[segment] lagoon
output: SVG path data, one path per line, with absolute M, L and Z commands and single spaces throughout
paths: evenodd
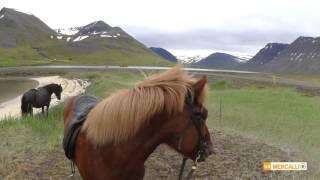
M 2 103 L 14 98 L 22 94 L 30 89 L 35 88 L 38 86 L 38 82 L 37 81 L 24 78 L 0 78 L 0 103 Z

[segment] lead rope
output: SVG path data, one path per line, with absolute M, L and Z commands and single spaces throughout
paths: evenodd
M 194 164 L 193 164 L 191 169 L 188 174 L 186 178 L 186 180 L 190 180 L 191 179 L 194 172 L 198 167 L 197 166 L 198 162 L 200 158 L 200 156 L 198 156 L 194 162 Z M 183 174 L 184 169 L 186 162 L 188 159 L 187 157 L 184 157 L 182 163 L 179 174 L 178 180 L 182 180 Z
M 197 164 L 195 161 L 194 163 L 191 170 L 189 172 L 186 178 L 186 180 L 187 180 L 191 179 L 194 172 L 197 168 Z
M 183 158 L 180 170 L 178 180 L 182 180 L 183 173 L 185 165 L 186 162 L 188 158 L 187 157 L 183 157 Z

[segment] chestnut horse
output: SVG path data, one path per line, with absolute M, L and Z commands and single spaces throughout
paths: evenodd
M 178 152 L 196 162 L 203 161 L 212 153 L 212 144 L 206 122 L 208 111 L 203 105 L 206 95 L 206 91 L 207 77 L 205 76 L 197 80 L 194 79 L 187 74 L 181 66 L 177 66 L 158 75 L 151 75 L 131 89 L 118 90 L 109 97 L 97 103 L 90 111 L 76 139 L 74 156 L 72 160 L 77 167 L 83 179 L 106 180 L 139 180 L 143 179 L 145 171 L 144 163 L 152 152 L 161 144 L 164 143 L 168 145 Z M 74 112 L 75 96 L 68 101 L 64 110 L 64 122 L 65 132 L 68 127 L 69 122 L 73 117 Z

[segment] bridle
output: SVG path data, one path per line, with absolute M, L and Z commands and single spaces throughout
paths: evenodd
M 192 96 L 190 91 L 189 90 L 186 99 L 186 103 L 187 107 L 191 113 L 191 119 L 192 123 L 191 124 L 196 128 L 198 135 L 199 138 L 197 146 L 195 147 L 197 150 L 197 156 L 192 167 L 192 168 L 188 174 L 187 179 L 190 179 L 193 173 L 197 168 L 197 166 L 198 162 L 203 161 L 205 160 L 207 151 L 208 149 L 208 145 L 206 141 L 205 142 L 205 137 L 203 133 L 202 132 L 203 127 L 205 123 L 206 114 L 203 113 L 203 108 L 205 108 L 201 105 L 195 105 L 193 104 L 194 100 Z M 182 179 L 183 172 L 184 170 L 185 164 L 188 159 L 187 157 L 184 157 L 181 165 L 178 180 Z M 180 133 L 179 136 L 179 144 L 178 149 L 181 149 L 181 144 L 183 140 L 183 135 L 182 137 Z M 189 127 L 188 127 L 181 133 L 184 134 L 185 132 Z

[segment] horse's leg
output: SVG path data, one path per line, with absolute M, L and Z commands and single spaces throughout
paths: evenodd
M 27 114 L 31 115 L 32 117 L 33 113 L 33 109 L 31 104 L 28 104 L 27 107 Z
M 51 99 L 51 98 L 49 98 L 49 100 L 46 107 L 47 107 L 47 117 L 48 115 L 49 110 Z
M 46 107 L 47 116 L 48 116 L 49 108 L 50 104 L 49 103 Z
M 44 106 L 41 107 L 42 110 L 42 114 L 44 114 Z

